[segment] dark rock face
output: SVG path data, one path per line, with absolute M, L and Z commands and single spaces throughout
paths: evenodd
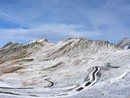
M 130 48 L 130 44 L 128 48 L 129 50 Z

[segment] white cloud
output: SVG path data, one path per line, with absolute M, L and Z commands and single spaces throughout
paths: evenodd
M 45 24 L 43 25 L 42 25 L 34 27 L 27 29 L 23 29 L 19 28 L 15 29 L 0 29 L 0 36 L 1 34 L 0 39 L 3 40 L 15 40 L 19 39 L 27 41 L 30 41 L 37 38 L 41 38 L 45 37 L 52 41 L 57 40 L 63 39 L 71 37 L 71 38 L 78 37 L 88 37 L 88 38 L 96 36 L 100 36 L 100 33 L 96 32 L 92 32 L 92 31 L 90 32 L 86 30 L 81 30 L 85 28 L 85 27 L 81 25 L 77 25 L 71 24 L 72 25 L 62 24 Z

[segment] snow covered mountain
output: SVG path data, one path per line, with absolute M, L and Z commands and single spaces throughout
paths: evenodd
M 77 38 L 73 39 L 69 38 L 69 39 L 61 41 L 54 43 L 48 42 L 48 39 L 39 39 L 32 42 L 28 44 L 24 45 L 12 42 L 7 43 L 5 46 L 0 49 L 0 98 L 96 98 L 128 98 L 130 95 L 130 55 L 130 50 L 123 50 L 120 46 L 104 41 L 99 40 L 95 41 L 82 38 Z
M 125 38 L 121 40 L 116 44 L 119 46 L 125 49 L 130 49 L 130 38 Z

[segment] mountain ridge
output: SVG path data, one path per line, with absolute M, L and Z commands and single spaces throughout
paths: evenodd
M 61 41 L 55 43 L 51 43 L 46 39 L 38 39 L 31 42 L 27 44 L 25 44 L 25 45 L 13 42 L 10 42 L 6 44 L 6 45 L 2 47 L 0 52 L 1 52 L 2 55 L 3 53 L 3 56 L 0 55 L 1 60 L 4 55 L 5 55 L 10 55 L 10 58 L 15 57 L 18 53 L 20 57 L 19 58 L 24 57 L 26 55 L 33 54 L 33 52 L 38 51 L 42 48 L 46 47 L 46 45 L 53 48 L 51 49 L 53 50 L 48 50 L 51 52 L 48 55 L 48 56 L 55 55 L 61 56 L 66 55 L 68 55 L 72 53 L 75 54 L 77 52 L 81 52 L 87 54 L 87 53 L 89 54 L 93 54 L 98 52 L 102 50 L 103 51 L 114 51 L 119 49 L 120 50 L 121 48 L 112 43 L 108 42 L 109 41 L 105 41 L 99 40 L 95 41 L 82 38 L 71 38 L 73 39 L 69 39 Z M 56 56 L 54 57 L 53 58 L 53 59 L 57 57 Z M 58 49 L 56 48 L 59 47 Z M 7 56 L 5 57 L 8 58 Z M 5 59 L 8 60 L 10 59 Z M 16 57 L 17 58 L 19 57 Z

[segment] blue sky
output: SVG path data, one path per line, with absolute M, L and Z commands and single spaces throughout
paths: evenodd
M 46 38 L 51 41 L 56 41 L 68 38 L 83 37 L 90 39 L 99 40 L 107 40 L 111 42 L 116 43 L 116 42 L 124 37 L 130 37 L 130 0 L 0 0 L 0 46 L 2 46 L 8 42 L 13 41 L 22 43 L 26 43 L 31 41 L 37 38 Z

